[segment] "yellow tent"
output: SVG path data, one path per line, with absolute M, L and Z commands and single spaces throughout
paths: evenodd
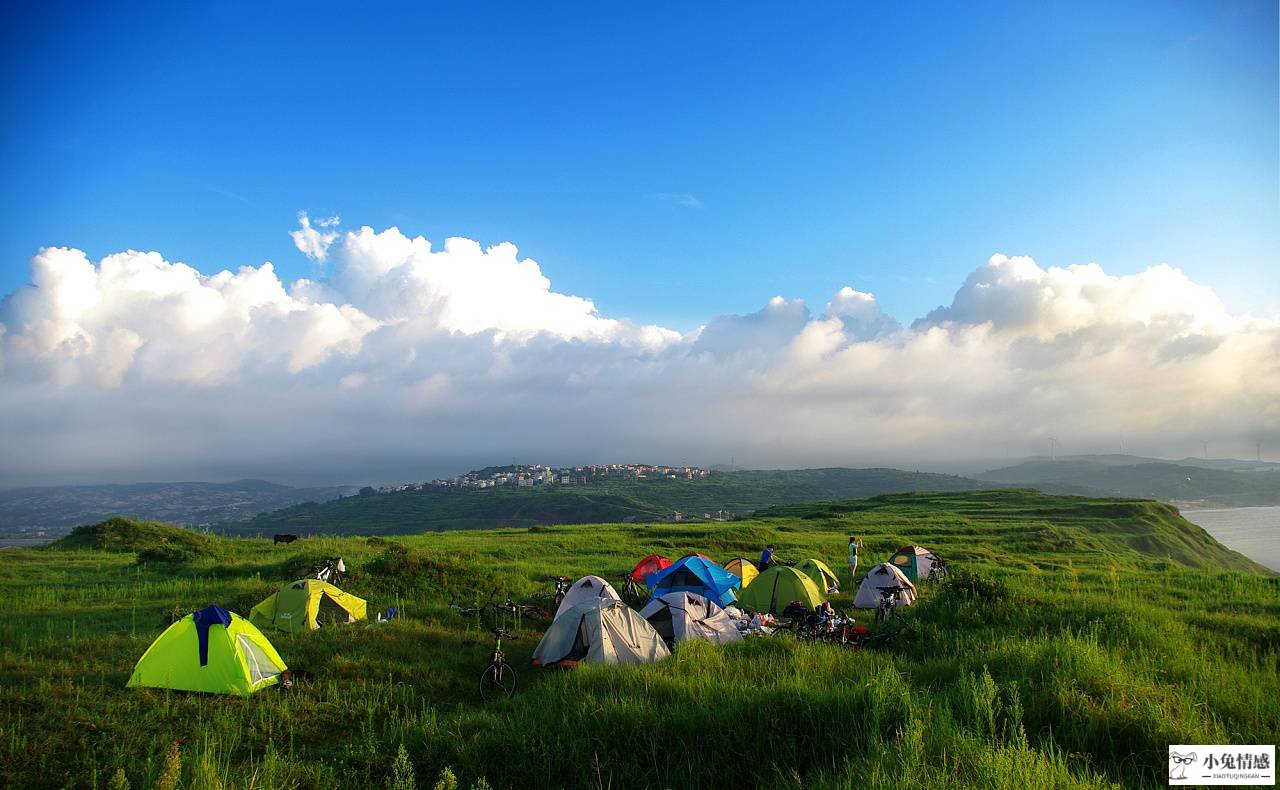
M 808 576 L 792 567 L 776 565 L 763 572 L 748 589 L 744 590 L 739 598 L 740 607 L 749 611 L 776 614 L 780 614 L 790 602 L 800 600 L 806 608 L 812 609 L 825 601 L 826 597 Z
M 318 579 L 310 578 L 290 583 L 251 610 L 250 621 L 259 627 L 272 626 L 281 630 L 292 631 L 307 629 L 314 630 L 326 625 L 351 622 L 367 619 L 367 604 L 365 600 L 348 593 L 333 585 Z
M 825 590 L 829 594 L 835 594 L 839 592 L 839 582 L 834 572 L 821 560 L 814 558 L 809 558 L 798 563 L 795 568 L 808 576 L 820 590 Z
M 137 663 L 127 685 L 216 693 L 231 693 L 245 696 L 277 682 L 287 667 L 268 639 L 249 622 L 219 606 L 211 605 L 173 623 L 151 645 Z
M 736 558 L 731 560 L 724 566 L 726 570 L 738 576 L 742 579 L 742 588 L 745 588 L 760 574 L 757 568 L 751 560 L 742 558 Z

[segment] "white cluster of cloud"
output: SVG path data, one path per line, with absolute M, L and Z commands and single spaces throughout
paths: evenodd
M 395 229 L 339 232 L 336 220 L 313 223 L 303 214 L 293 238 L 300 251 L 331 266 L 329 278 L 282 283 L 270 263 L 207 275 L 153 253 L 123 252 L 93 263 L 79 250 L 47 247 L 31 259 L 31 282 L 0 302 L 0 431 L 7 441 L 0 478 L 17 483 L 70 479 L 264 476 L 279 479 L 406 479 L 511 457 L 563 462 L 645 458 L 712 463 L 734 456 L 758 465 L 899 463 L 1032 452 L 1055 433 L 1084 451 L 1113 449 L 1122 432 L 1131 447 L 1170 453 L 1209 437 L 1243 446 L 1280 439 L 1280 320 L 1231 316 L 1212 292 L 1163 264 L 1133 276 L 1113 277 L 1095 265 L 1043 268 L 1028 258 L 995 256 L 969 276 L 952 301 L 906 328 L 884 313 L 871 294 L 843 287 L 817 316 L 801 301 L 776 297 L 753 314 L 718 316 L 689 334 L 602 316 L 590 300 L 554 291 L 538 265 L 506 243 L 487 248 L 467 239 L 448 239 L 441 250 Z

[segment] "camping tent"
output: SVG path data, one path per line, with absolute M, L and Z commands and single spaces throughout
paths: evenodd
M 900 548 L 889 561 L 905 574 L 910 581 L 915 582 L 927 580 L 935 561 L 939 559 L 935 552 L 920 546 L 911 545 Z
M 837 594 L 839 590 L 839 582 L 834 572 L 821 560 L 811 557 L 796 564 L 795 568 L 809 577 L 820 590 L 824 590 L 829 594 Z
M 742 639 L 733 620 L 718 605 L 695 593 L 681 591 L 668 593 L 650 601 L 640 612 L 670 646 L 687 639 L 704 639 L 721 644 Z
M 580 662 L 604 664 L 634 664 L 651 663 L 668 657 L 669 651 L 661 637 L 639 613 L 619 600 L 595 597 L 589 598 L 557 616 L 533 652 L 533 664 L 541 666 L 573 666 Z
M 893 586 L 901 586 L 908 589 L 897 594 L 897 605 L 904 606 L 910 605 L 915 601 L 916 593 L 914 585 L 898 568 L 889 563 L 881 563 L 870 570 L 860 585 L 855 597 L 854 606 L 858 608 L 876 608 L 880 599 L 880 589 Z
M 630 575 L 631 579 L 638 583 L 643 583 L 646 576 L 650 574 L 666 568 L 672 564 L 670 560 L 660 555 L 653 554 L 647 556 L 636 565 Z
M 138 661 L 128 682 L 128 687 L 149 687 L 217 693 L 231 693 L 247 696 L 258 690 L 278 682 L 280 674 L 288 668 L 268 639 L 247 620 L 219 606 L 211 605 L 173 623 L 151 645 Z
M 285 631 L 312 630 L 328 625 L 353 622 L 367 618 L 367 604 L 365 600 L 346 592 L 327 582 L 312 578 L 307 578 L 288 584 L 253 608 L 250 615 L 250 621 L 259 628 L 274 627 Z
M 620 596 L 608 582 L 599 576 L 585 576 L 575 582 L 565 594 L 555 614 L 556 619 L 577 605 L 592 599 L 601 598 L 612 600 L 620 600 Z
M 747 587 L 759 574 L 758 568 L 751 560 L 743 558 L 735 558 L 725 564 L 725 569 L 738 576 L 742 581 L 742 588 Z
M 739 604 L 745 609 L 763 613 L 778 614 L 792 601 L 797 600 L 802 601 L 809 609 L 813 609 L 826 600 L 826 597 L 810 577 L 790 566 L 775 565 L 760 574 L 750 586 L 743 591 Z
M 650 574 L 645 580 L 655 599 L 668 592 L 685 591 L 694 592 L 716 602 L 721 606 L 726 606 L 736 600 L 735 588 L 741 587 L 741 579 L 710 560 L 698 555 L 686 555 L 663 570 Z

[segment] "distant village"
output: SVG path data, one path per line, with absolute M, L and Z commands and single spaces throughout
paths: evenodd
M 643 479 L 695 479 L 708 477 L 709 471 L 700 467 L 639 464 L 617 464 L 556 467 L 537 464 L 520 464 L 500 467 L 489 467 L 452 478 L 442 478 L 419 484 L 412 483 L 378 489 L 384 491 L 422 490 L 429 488 L 464 489 L 483 489 L 503 487 L 528 488 L 543 486 L 571 486 L 591 483 L 631 481 Z

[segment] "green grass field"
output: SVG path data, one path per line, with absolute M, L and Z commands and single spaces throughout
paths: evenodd
M 1042 787 L 1163 786 L 1170 743 L 1275 743 L 1280 732 L 1280 581 L 1158 503 L 1048 496 L 1023 490 L 904 495 L 776 508 L 749 520 L 725 523 L 588 525 L 435 533 L 394 538 L 321 538 L 275 548 L 267 540 L 187 537 L 159 527 L 124 524 L 50 548 L 4 551 L 0 587 L 9 608 L 0 623 L 0 785 L 8 787 L 410 787 L 474 787 L 706 787 L 726 784 L 781 787 Z M 854 651 L 771 636 L 724 648 L 687 643 L 667 662 L 647 667 L 537 671 L 526 664 L 540 631 L 526 626 L 508 651 L 519 667 L 522 687 L 513 700 L 482 707 L 475 688 L 490 642 L 475 624 L 449 612 L 449 600 L 548 591 L 550 576 L 595 573 L 614 579 L 644 554 L 701 551 L 723 561 L 775 542 L 783 559 L 823 558 L 843 576 L 845 605 L 853 592 L 844 560 L 847 534 L 864 538 L 864 569 L 909 542 L 942 552 L 963 582 L 925 590 L 906 637 L 883 649 Z M 315 673 L 314 681 L 244 699 L 123 688 L 134 663 L 174 612 L 185 613 L 216 601 L 241 614 L 317 558 L 342 555 L 352 570 L 345 589 L 369 599 L 371 608 L 400 607 L 404 618 L 389 624 L 351 626 L 293 636 L 268 632 L 289 666 Z

